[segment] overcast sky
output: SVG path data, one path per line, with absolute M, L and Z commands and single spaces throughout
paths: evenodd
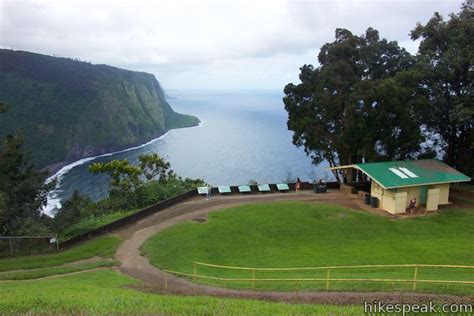
M 333 41 L 335 28 L 349 28 L 355 34 L 362 34 L 369 26 L 378 29 L 382 37 L 396 41 L 412 53 L 416 53 L 417 44 L 411 41 L 408 34 L 418 21 L 425 24 L 436 10 L 446 17 L 451 12 L 458 12 L 462 1 L 448 0 L 407 0 L 283 1 L 277 0 L 255 1 L 181 1 L 177 0 L 163 1 L 47 0 L 0 0 L 0 47 L 10 48 L 68 57 L 75 57 L 95 63 L 103 63 L 119 67 L 153 73 L 166 89 L 282 89 L 287 82 L 297 82 L 299 67 L 304 64 L 317 64 L 316 56 L 322 44 Z

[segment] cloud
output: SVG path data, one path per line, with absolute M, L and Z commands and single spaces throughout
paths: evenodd
M 454 1 L 387 1 L 383 0 L 349 1 L 227 1 L 128 1 L 120 0 L 114 1 L 0 0 L 0 46 L 5 47 L 78 58 L 96 63 L 105 63 L 120 67 L 155 73 L 165 87 L 180 88 L 194 87 L 199 88 L 280 88 L 287 82 L 297 80 L 298 67 L 306 63 L 315 63 L 318 50 L 326 42 L 333 40 L 335 27 L 345 27 L 360 35 L 369 26 L 378 29 L 383 37 L 393 40 L 397 40 L 412 52 L 416 52 L 417 44 L 410 41 L 408 34 L 418 21 L 426 22 L 435 10 L 445 14 L 458 10 L 461 3 Z

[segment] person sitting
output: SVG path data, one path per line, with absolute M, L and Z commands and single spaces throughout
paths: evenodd
M 320 188 L 324 188 L 325 186 L 325 184 L 322 179 L 319 179 L 318 184 L 318 185 Z

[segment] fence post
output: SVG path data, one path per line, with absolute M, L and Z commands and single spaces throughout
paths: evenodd
M 330 270 L 328 267 L 327 272 L 327 276 L 326 280 L 327 278 L 326 290 L 329 291 L 329 284 L 330 280 L 329 282 L 330 274 Z
M 165 273 L 165 289 L 168 289 L 168 277 Z
M 193 262 L 193 281 L 196 281 L 196 264 L 197 263 Z
M 12 242 L 12 238 L 9 238 L 9 242 L 10 250 L 11 257 L 13 257 L 13 249 Z
M 252 290 L 255 290 L 255 269 L 253 269 L 252 272 Z
M 413 290 L 416 290 L 416 286 L 417 274 L 417 266 L 415 266 L 414 277 L 413 286 Z

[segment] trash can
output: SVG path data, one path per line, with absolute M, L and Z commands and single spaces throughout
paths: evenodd
M 365 194 L 364 202 L 366 205 L 370 205 L 371 201 L 371 195 L 369 194 Z
M 313 187 L 313 191 L 316 193 L 326 193 L 327 191 L 327 187 L 325 186 L 326 185 L 322 186 L 319 184 L 314 184 Z
M 379 206 L 379 202 L 378 198 L 374 197 L 371 197 L 371 203 L 370 203 L 372 207 L 377 208 Z

